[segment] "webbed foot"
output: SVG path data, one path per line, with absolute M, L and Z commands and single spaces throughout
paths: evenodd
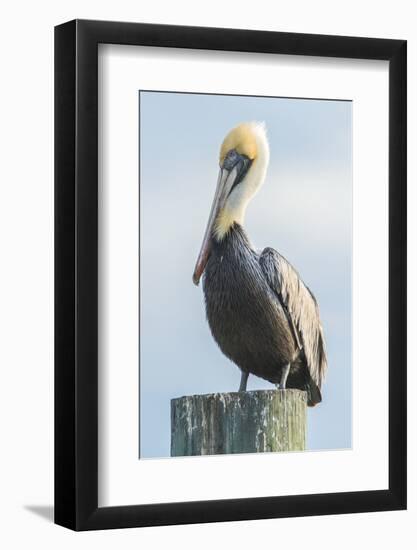
M 239 392 L 241 392 L 246 391 L 247 387 L 247 383 L 249 375 L 249 373 L 242 371 L 240 385 L 238 391 Z
M 286 388 L 286 384 L 288 376 L 290 369 L 291 364 L 289 362 L 282 370 L 281 378 L 280 383 L 276 384 L 276 388 L 278 389 L 285 390 Z

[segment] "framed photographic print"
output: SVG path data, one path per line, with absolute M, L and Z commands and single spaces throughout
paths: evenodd
M 406 508 L 406 41 L 396 40 L 76 20 L 55 28 L 55 522 L 79 530 L 393 510 Z

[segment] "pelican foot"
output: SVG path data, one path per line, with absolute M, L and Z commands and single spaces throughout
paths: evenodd
M 282 369 L 281 380 L 279 384 L 276 384 L 276 388 L 281 390 L 285 390 L 286 388 L 286 384 L 288 376 L 290 369 L 291 364 L 289 363 Z
M 238 392 L 242 392 L 247 391 L 247 383 L 249 375 L 250 374 L 242 371 L 240 385 L 238 391 Z

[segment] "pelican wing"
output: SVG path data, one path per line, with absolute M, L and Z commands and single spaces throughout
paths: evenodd
M 327 362 L 323 331 L 320 320 L 318 304 L 314 296 L 301 279 L 298 273 L 285 258 L 272 248 L 265 248 L 258 259 L 269 285 L 278 297 L 283 307 L 293 331 L 295 331 L 295 339 L 299 347 L 303 349 L 311 377 L 320 390 L 327 367 Z

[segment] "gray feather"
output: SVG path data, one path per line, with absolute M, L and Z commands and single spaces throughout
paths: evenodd
M 223 353 L 245 373 L 251 373 L 274 383 L 279 383 L 284 369 L 291 364 L 286 387 L 307 390 L 309 406 L 313 406 L 321 401 L 320 389 L 326 366 L 324 343 L 317 305 L 314 298 L 290 264 L 273 249 L 266 249 L 260 256 L 252 247 L 242 227 L 235 223 L 221 242 L 212 238 L 212 248 L 204 274 L 203 282 L 207 319 L 213 336 Z
M 327 368 L 327 362 L 323 330 L 320 320 L 318 304 L 314 296 L 309 289 L 303 282 L 297 272 L 285 258 L 272 248 L 266 248 L 260 256 L 259 262 L 270 286 L 283 302 L 298 336 L 298 341 L 302 346 L 306 359 L 308 369 L 312 379 L 320 390 Z

